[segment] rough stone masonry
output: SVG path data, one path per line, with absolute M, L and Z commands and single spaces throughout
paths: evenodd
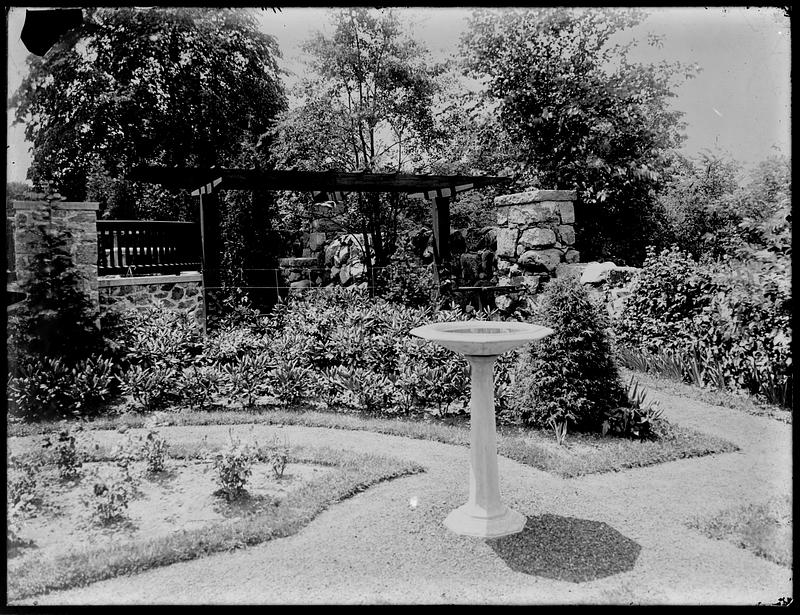
M 557 268 L 562 263 L 570 264 L 579 262 L 580 254 L 574 247 L 576 237 L 574 229 L 575 218 L 574 205 L 576 190 L 532 190 L 524 192 L 501 196 L 494 199 L 494 204 L 497 209 L 497 255 L 498 285 L 524 284 L 535 289 L 541 280 L 554 276 Z

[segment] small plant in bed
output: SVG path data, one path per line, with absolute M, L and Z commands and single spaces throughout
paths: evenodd
M 243 444 L 238 438 L 234 438 L 231 431 L 229 431 L 230 441 L 228 447 L 214 456 L 214 468 L 217 473 L 217 480 L 220 486 L 219 494 L 229 501 L 233 501 L 242 497 L 246 491 L 246 484 L 252 472 L 253 463 L 258 459 L 258 451 L 256 447 L 248 443 Z

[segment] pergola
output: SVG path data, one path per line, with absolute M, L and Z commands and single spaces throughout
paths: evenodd
M 214 286 L 216 281 L 207 278 L 219 269 L 220 246 L 218 209 L 216 205 L 216 196 L 220 190 L 271 190 L 311 192 L 315 200 L 341 200 L 346 193 L 367 193 L 372 192 L 403 193 L 430 201 L 434 244 L 434 258 L 438 267 L 449 255 L 450 218 L 448 206 L 457 193 L 486 186 L 508 183 L 512 178 L 493 176 L 442 175 L 418 175 L 414 174 L 322 171 L 272 170 L 215 167 L 186 167 L 140 166 L 127 175 L 127 179 L 158 184 L 169 188 L 191 190 L 191 195 L 200 197 L 200 215 L 204 287 Z

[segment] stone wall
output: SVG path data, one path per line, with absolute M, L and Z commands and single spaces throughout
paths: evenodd
M 499 285 L 523 284 L 533 289 L 539 288 L 539 284 L 555 276 L 557 267 L 563 263 L 577 263 L 581 255 L 574 249 L 575 239 L 574 224 L 575 220 L 574 207 L 576 192 L 572 190 L 532 190 L 525 192 L 501 196 L 494 199 L 497 215 L 496 255 Z
M 99 279 L 99 296 L 100 306 L 103 311 L 118 311 L 137 310 L 142 311 L 155 307 L 162 309 L 185 312 L 193 316 L 202 326 L 205 318 L 201 273 L 175 275 L 128 277 L 104 276 Z
M 68 243 L 68 248 L 81 279 L 81 287 L 96 307 L 99 308 L 97 265 L 97 238 L 96 223 L 99 204 L 95 202 L 37 201 L 14 201 L 12 223 L 14 238 L 14 264 L 17 285 L 22 286 L 30 277 L 30 266 L 35 255 L 42 251 L 42 238 L 38 229 L 43 228 L 53 231 L 67 231 L 71 237 Z

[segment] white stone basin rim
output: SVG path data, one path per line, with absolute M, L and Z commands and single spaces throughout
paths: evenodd
M 410 334 L 437 343 L 451 350 L 465 355 L 480 356 L 497 356 L 523 344 L 541 339 L 553 333 L 552 329 L 543 326 L 519 322 L 474 321 L 453 321 L 429 324 L 412 329 Z

